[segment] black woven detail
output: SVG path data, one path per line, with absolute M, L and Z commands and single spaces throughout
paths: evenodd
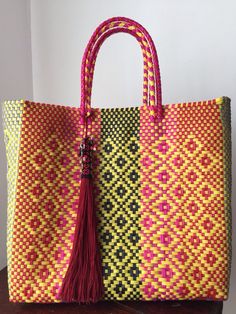
M 220 106 L 220 111 L 223 128 L 223 134 L 224 156 L 224 194 L 225 212 L 226 220 L 228 228 L 227 232 L 228 244 L 228 250 L 230 254 L 228 269 L 228 290 L 229 288 L 229 284 L 231 271 L 232 255 L 232 210 L 231 206 L 232 196 L 232 150 L 231 127 L 231 100 L 227 97 L 223 97 L 223 102 Z
M 140 230 L 140 200 L 139 196 L 140 180 L 139 157 L 140 159 L 139 133 L 140 115 L 139 108 L 133 108 L 121 109 L 118 108 L 114 109 L 101 109 L 101 146 L 98 153 L 99 155 L 98 177 L 99 199 L 97 199 L 99 209 L 98 214 L 100 219 L 99 228 L 99 232 L 101 240 L 101 247 L 105 292 L 105 299 L 112 300 L 139 300 L 140 298 L 140 256 L 139 236 Z

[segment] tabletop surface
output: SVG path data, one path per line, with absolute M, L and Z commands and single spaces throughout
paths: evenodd
M 6 268 L 0 271 L 0 313 L 3 314 L 13 313 L 22 314 L 37 314 L 58 313 L 101 314 L 147 314 L 213 314 L 222 314 L 223 302 L 199 301 L 182 301 L 178 302 L 174 301 L 167 301 L 147 302 L 137 301 L 115 302 L 114 301 L 108 302 L 104 301 L 89 305 L 80 305 L 75 303 L 69 304 L 34 304 L 12 303 L 8 302 L 7 272 Z

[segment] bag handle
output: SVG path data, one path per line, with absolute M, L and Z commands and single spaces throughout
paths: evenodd
M 80 104 L 87 103 L 86 107 L 90 108 L 91 90 L 90 85 L 92 80 L 94 67 L 97 51 L 100 47 L 103 41 L 113 33 L 122 32 L 126 32 L 136 37 L 136 38 L 141 44 L 142 49 L 145 56 L 145 50 L 149 61 L 146 57 L 149 73 L 151 73 L 150 77 L 151 81 L 149 92 L 150 96 L 150 104 L 154 105 L 158 102 L 155 102 L 155 92 L 154 90 L 155 86 L 154 82 L 155 76 L 154 78 L 153 64 L 152 59 L 149 58 L 153 55 L 150 50 L 148 43 L 142 33 L 140 33 L 139 29 L 135 29 L 135 26 L 132 24 L 137 24 L 142 30 L 143 28 L 139 24 L 131 20 L 124 18 L 112 18 L 102 23 L 101 25 L 106 24 L 103 28 L 100 25 L 94 33 L 96 37 L 93 41 L 95 42 L 94 46 L 91 48 L 92 52 L 89 51 L 89 44 L 87 48 L 88 53 L 83 56 L 90 55 L 90 57 L 87 57 L 87 71 L 88 77 L 85 76 L 86 85 L 87 93 L 87 98 Z M 145 104 L 145 95 L 147 92 L 147 88 L 145 88 L 145 74 L 144 76 L 144 106 Z M 155 68 L 159 70 L 157 56 L 154 62 L 158 66 Z M 153 48 L 154 56 L 156 55 L 155 47 L 153 43 Z M 100 36 L 99 40 L 97 39 L 101 33 L 104 36 Z M 90 43 L 94 37 L 94 34 L 91 38 Z M 144 68 L 144 75 L 145 73 L 145 66 Z M 161 97 L 161 90 L 159 94 Z M 150 37 L 149 33 L 148 35 L 149 39 Z M 126 23 L 123 22 L 125 19 Z M 122 19 L 122 22 L 119 20 Z M 90 61 L 92 58 L 92 62 Z M 108 31 L 105 30 L 108 29 Z M 145 63 L 145 57 L 144 60 Z M 147 94 L 146 97 L 147 100 Z
M 82 62 L 81 71 L 81 111 L 82 115 L 88 115 L 91 110 L 91 94 L 93 74 L 96 59 L 99 49 L 106 38 L 115 33 L 121 32 L 125 32 L 130 34 L 136 38 L 140 44 L 143 52 L 144 60 L 144 94 L 143 96 L 144 104 L 148 105 L 155 109 L 155 115 L 160 120 L 163 115 L 163 111 L 161 99 L 161 84 L 159 67 L 156 49 L 152 39 L 148 32 L 139 24 L 133 20 L 122 17 L 115 17 L 105 21 L 99 25 L 91 37 L 84 54 Z M 149 98 L 147 102 L 147 91 L 149 87 Z
M 144 64 L 143 69 L 144 69 L 143 78 L 143 105 L 146 106 L 148 105 L 148 100 L 150 100 L 150 98 L 154 105 L 154 100 L 152 96 L 154 85 L 153 83 L 153 86 L 149 86 L 148 74 L 149 75 L 153 76 L 153 66 L 151 56 L 148 52 L 146 48 L 148 44 L 147 41 L 140 36 L 140 37 L 136 39 L 138 40 L 142 48 Z M 92 85 L 93 77 L 94 73 L 94 69 L 98 53 L 102 44 L 105 40 L 105 39 L 109 37 L 113 34 L 117 33 L 121 31 L 130 34 L 134 36 L 136 35 L 136 31 L 133 29 L 122 28 L 122 30 L 116 28 L 112 28 L 101 35 L 94 46 L 93 49 L 92 53 L 90 55 L 90 69 L 89 78 L 87 84 L 87 96 L 86 103 L 90 103 L 91 102 L 90 97 L 91 99 Z M 148 70 L 150 66 L 151 70 Z
M 142 37 L 144 38 L 143 42 L 144 46 L 144 50 L 142 46 L 142 48 L 144 52 L 147 46 L 147 51 L 149 47 L 147 41 L 146 41 L 144 36 L 141 36 L 144 34 L 139 34 L 141 33 L 136 30 L 137 34 L 134 33 L 135 28 L 133 24 L 135 24 L 139 26 L 137 27 L 143 28 L 139 24 L 131 20 L 125 18 L 113 18 L 104 22 L 103 24 L 106 24 L 106 27 L 103 27 L 100 32 L 101 33 L 97 32 L 97 38 L 93 41 L 96 41 L 98 37 L 102 32 L 105 34 L 103 42 L 111 33 L 118 32 L 122 31 L 125 32 L 130 32 L 132 35 L 132 32 L 134 32 L 133 37 L 134 35 L 141 44 L 142 44 L 142 40 L 141 42 Z M 120 30 L 114 30 L 114 32 L 112 30 L 109 35 L 108 32 L 106 32 L 107 29 L 117 27 L 121 28 L 125 25 L 126 27 L 126 29 L 124 28 Z M 153 75 L 152 63 L 153 63 L 151 59 L 151 62 L 148 61 L 147 63 L 150 67 L 151 68 L 151 72 Z M 120 19 L 127 21 L 126 22 L 126 26 L 125 23 L 124 22 L 120 22 Z M 149 53 L 149 60 L 151 56 L 151 53 Z M 91 69 L 90 73 L 93 74 L 93 72 Z M 90 101 L 88 98 L 86 101 Z M 90 55 L 92 54 L 90 51 Z M 97 31 L 99 28 L 98 26 Z

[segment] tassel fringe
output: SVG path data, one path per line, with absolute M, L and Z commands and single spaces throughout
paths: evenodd
M 60 299 L 66 302 L 74 302 L 85 303 L 96 302 L 102 298 L 103 292 L 102 267 L 101 262 L 99 246 L 97 239 L 97 231 L 96 229 L 97 221 L 94 203 L 93 192 L 93 184 L 90 173 L 88 173 L 88 168 L 89 159 L 87 147 L 85 149 L 82 155 L 83 159 L 86 164 L 84 168 L 84 173 L 82 172 L 79 203 L 78 208 L 76 225 L 72 251 L 68 268 L 65 276 L 62 285 L 59 295 Z

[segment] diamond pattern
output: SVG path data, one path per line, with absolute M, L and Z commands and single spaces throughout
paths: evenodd
M 227 251 L 227 239 L 223 223 L 225 214 L 223 184 L 224 180 L 222 152 L 222 129 L 218 121 L 219 110 L 217 111 L 214 104 L 202 107 L 198 112 L 193 105 L 184 104 L 187 108 L 186 114 L 183 114 L 182 107 L 170 106 L 165 109 L 165 118 L 159 126 L 149 122 L 146 111 L 142 108 L 141 113 L 141 136 L 140 134 L 142 160 L 150 160 L 141 171 L 141 189 L 143 196 L 141 200 L 142 221 L 143 226 L 141 230 L 141 248 L 144 258 L 141 265 L 141 276 L 143 297 L 150 300 L 161 299 L 196 299 L 200 294 L 206 299 L 224 299 L 227 295 L 228 266 Z M 207 127 L 204 122 L 205 115 L 215 132 L 207 132 Z M 163 143 L 168 143 L 168 150 L 162 148 Z M 153 191 L 151 195 L 147 193 L 147 188 Z M 195 126 L 197 130 L 194 134 L 192 126 Z M 209 257 L 210 253 L 218 258 Z M 151 224 L 147 223 L 147 219 L 151 220 Z M 197 268 L 199 273 L 194 273 Z M 218 224 L 219 229 L 215 230 Z
M 228 295 L 231 253 L 231 152 L 230 103 L 226 97 L 207 102 L 166 105 L 164 118 L 160 124 L 150 121 L 149 110 L 144 106 L 140 108 L 94 109 L 92 123 L 88 128 L 88 133 L 94 136 L 97 148 L 93 165 L 96 201 L 98 219 L 106 300 L 207 299 L 219 300 L 226 299 Z M 57 295 L 67 268 L 74 236 L 74 231 L 80 184 L 80 164 L 78 156 L 79 145 L 83 135 L 78 108 L 17 101 L 4 103 L 5 138 L 8 163 L 8 267 L 10 300 L 14 302 L 59 302 Z
M 97 180 L 100 193 L 97 199 L 99 211 L 99 231 L 101 239 L 101 247 L 104 272 L 107 276 L 104 278 L 105 292 L 105 299 L 130 300 L 136 300 L 140 299 L 139 284 L 139 272 L 138 270 L 140 261 L 139 254 L 140 249 L 139 244 L 139 163 L 139 138 L 138 134 L 139 118 L 139 108 L 133 109 L 113 109 L 101 110 L 101 119 L 102 123 L 101 136 L 101 145 L 98 158 L 100 159 Z M 109 234 L 111 238 L 111 241 L 103 241 L 102 239 Z M 113 179 L 108 181 L 108 177 Z

